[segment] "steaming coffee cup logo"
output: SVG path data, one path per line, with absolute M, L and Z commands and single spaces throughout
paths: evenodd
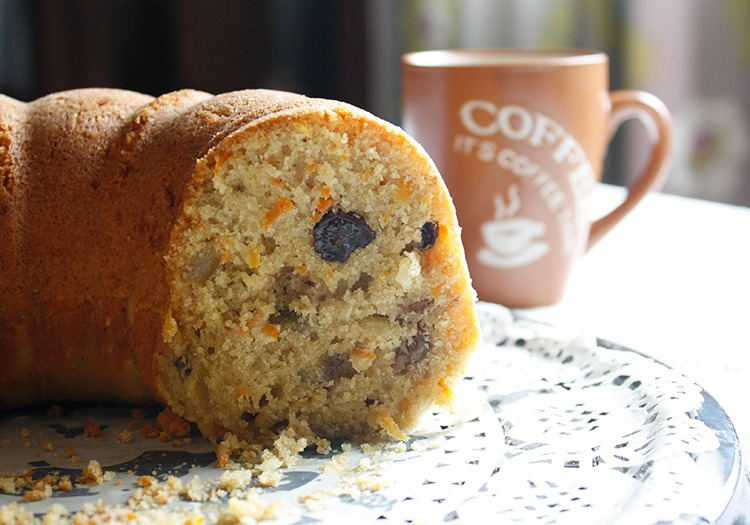
M 511 185 L 508 191 L 509 200 L 507 205 L 502 195 L 495 195 L 494 199 L 496 211 L 494 220 L 483 223 L 480 228 L 485 245 L 478 250 L 477 256 L 480 263 L 495 268 L 515 268 L 528 265 L 544 257 L 550 250 L 550 244 L 540 239 L 546 234 L 547 228 L 544 222 L 515 216 L 521 207 L 521 202 L 517 185 Z

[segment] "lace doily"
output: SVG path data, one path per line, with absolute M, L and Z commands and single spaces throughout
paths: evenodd
M 646 524 L 684 519 L 712 521 L 729 499 L 733 487 L 721 479 L 708 479 L 698 460 L 720 447 L 718 434 L 703 421 L 700 412 L 705 396 L 701 388 L 674 370 L 635 352 L 606 348 L 593 339 L 529 321 L 514 319 L 509 310 L 481 302 L 478 308 L 484 336 L 458 393 L 464 399 L 452 411 L 437 410 L 427 414 L 409 442 L 372 449 L 336 446 L 324 455 L 307 449 L 301 464 L 286 470 L 279 486 L 260 490 L 259 495 L 266 502 L 282 500 L 285 510 L 274 523 L 447 523 L 458 524 L 539 522 L 550 524 Z M 70 446 L 99 459 L 105 470 L 115 471 L 119 486 L 108 483 L 26 505 L 28 512 L 43 513 L 52 503 L 62 503 L 74 511 L 86 502 L 105 500 L 111 505 L 124 504 L 132 494 L 136 478 L 146 473 L 164 481 L 170 474 L 187 481 L 198 475 L 205 480 L 217 479 L 223 472 L 215 466 L 212 447 L 197 437 L 177 452 L 153 440 L 118 446 L 64 433 L 42 418 L 0 421 L 0 438 L 4 437 L 0 470 L 20 472 L 30 466 L 40 474 L 63 469 L 76 475 L 67 459 L 48 454 L 40 459 L 17 438 L 20 425 L 28 428 L 27 435 L 45 434 L 59 452 Z M 98 411 L 113 430 L 128 420 L 121 415 Z M 85 411 L 68 417 L 67 428 L 83 423 L 93 416 Z M 220 497 L 211 508 L 202 507 L 209 517 L 228 502 Z M 0 494 L 0 505 L 23 500 L 19 495 Z M 179 501 L 173 504 L 181 508 L 201 504 Z M 342 468 L 326 469 L 335 458 Z

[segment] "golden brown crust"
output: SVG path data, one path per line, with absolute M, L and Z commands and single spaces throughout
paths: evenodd
M 271 92 L 234 93 L 216 97 L 187 89 L 157 98 L 114 89 L 83 89 L 53 94 L 26 104 L 4 97 L 0 101 L 0 214 L 0 239 L 5 247 L 0 256 L 0 343 L 7 364 L 0 372 L 0 401 L 7 405 L 35 403 L 42 400 L 88 397 L 142 401 L 154 396 L 151 357 L 160 340 L 162 326 L 154 327 L 153 318 L 162 318 L 167 304 L 163 258 L 172 225 L 179 214 L 183 191 L 193 172 L 195 163 L 213 143 L 247 121 L 299 102 L 303 97 Z

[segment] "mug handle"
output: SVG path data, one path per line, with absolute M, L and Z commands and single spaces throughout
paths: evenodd
M 586 250 L 590 249 L 618 223 L 652 190 L 657 191 L 662 188 L 668 176 L 671 163 L 673 144 L 673 126 L 670 113 L 662 101 L 655 96 L 646 92 L 631 90 L 622 90 L 610 92 L 611 111 L 610 116 L 610 140 L 623 122 L 631 118 L 638 118 L 646 127 L 652 146 L 651 157 L 641 176 L 628 190 L 628 194 L 624 202 L 608 214 L 600 218 L 592 223 Z

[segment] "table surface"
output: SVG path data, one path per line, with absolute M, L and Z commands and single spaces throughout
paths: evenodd
M 558 305 L 524 311 L 532 318 L 580 330 L 642 352 L 678 370 L 708 391 L 727 412 L 739 435 L 747 468 L 750 461 L 750 411 L 747 406 L 750 393 L 750 209 L 651 192 L 635 209 L 576 264 L 565 297 Z M 600 216 L 625 198 L 625 189 L 600 184 L 593 197 L 594 216 Z

